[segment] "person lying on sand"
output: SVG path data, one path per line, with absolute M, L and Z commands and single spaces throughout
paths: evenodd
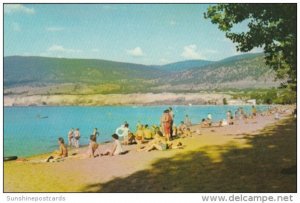
M 92 158 L 99 156 L 101 154 L 99 148 L 99 146 L 96 141 L 96 135 L 94 134 L 92 135 L 90 135 L 90 141 L 87 153 L 88 155 L 88 157 L 94 157 Z
M 68 150 L 66 146 L 65 147 L 64 139 L 61 137 L 58 138 L 59 150 L 54 152 L 51 156 L 46 159 L 46 162 L 50 162 L 50 160 L 55 161 L 68 157 Z
M 176 144 L 175 145 L 171 142 L 167 142 L 165 137 L 163 137 L 158 134 L 157 133 L 154 137 L 154 139 L 147 144 L 144 148 L 139 150 L 140 151 L 145 151 L 149 152 L 153 150 L 166 151 L 164 150 L 171 149 L 176 149 L 181 148 L 183 147 L 181 142 L 179 142 Z
M 122 147 L 121 142 L 119 140 L 119 136 L 117 134 L 113 134 L 112 136 L 114 144 L 113 145 L 112 149 L 108 150 L 107 150 L 103 153 L 100 155 L 103 156 L 107 155 L 114 156 L 119 155 L 123 153 L 124 153 L 124 151 Z
M 183 133 L 184 134 L 181 134 L 180 138 L 192 137 L 192 133 L 190 128 L 186 128 Z

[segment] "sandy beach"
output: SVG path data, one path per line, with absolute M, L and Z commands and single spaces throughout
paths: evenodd
M 45 159 L 48 154 L 31 157 L 26 162 L 18 161 L 4 162 L 4 192 L 296 192 L 296 173 L 288 171 L 296 165 L 296 120 L 290 113 L 282 114 L 280 120 L 275 120 L 274 115 L 260 116 L 255 120 L 250 120 L 247 124 L 241 121 L 233 126 L 202 128 L 198 124 L 191 127 L 193 133 L 192 137 L 177 139 L 184 144 L 184 149 L 173 149 L 165 151 L 137 152 L 135 145 L 124 146 L 124 149 L 130 151 L 126 154 L 112 157 L 83 158 L 70 157 L 61 162 L 49 163 L 34 163 L 35 161 Z M 109 148 L 111 143 L 100 145 L 101 149 Z M 78 154 L 86 152 L 86 147 L 79 149 Z

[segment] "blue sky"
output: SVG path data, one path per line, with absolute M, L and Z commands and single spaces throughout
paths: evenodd
M 234 44 L 226 38 L 224 33 L 218 30 L 217 25 L 212 24 L 209 20 L 203 18 L 203 14 L 209 5 L 205 4 L 5 4 L 4 9 L 4 56 L 19 55 L 42 56 L 76 58 L 91 58 L 147 64 L 163 64 L 192 59 L 217 60 L 237 54 Z M 244 23 L 238 27 L 239 31 L 248 30 Z M 254 52 L 262 51 L 257 48 Z

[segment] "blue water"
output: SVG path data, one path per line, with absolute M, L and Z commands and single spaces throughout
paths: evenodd
M 15 155 L 24 157 L 52 151 L 57 148 L 57 137 L 63 136 L 67 142 L 67 134 L 70 128 L 79 128 L 81 133 L 80 144 L 88 144 L 89 140 L 89 136 L 93 131 L 94 128 L 98 128 L 100 132 L 100 138 L 97 139 L 101 142 L 111 140 L 111 136 L 117 127 L 127 121 L 131 130 L 134 131 L 139 120 L 142 124 L 150 124 L 148 125 L 158 124 L 163 110 L 168 106 L 127 107 L 104 106 L 106 107 L 4 107 L 4 156 L 8 156 Z M 178 125 L 187 113 L 193 123 L 199 123 L 201 119 L 206 117 L 208 113 L 211 113 L 215 121 L 225 118 L 227 110 L 235 111 L 238 106 L 173 106 L 173 110 L 175 115 L 175 123 Z M 251 106 L 243 106 L 245 111 L 250 112 Z M 264 110 L 268 106 L 258 106 L 258 110 Z M 49 118 L 39 119 L 36 115 L 47 116 Z

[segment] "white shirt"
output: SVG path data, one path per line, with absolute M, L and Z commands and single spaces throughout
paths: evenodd
M 119 140 L 115 140 L 116 148 L 116 149 L 114 153 L 114 155 L 118 155 L 123 152 L 123 149 L 121 144 Z
M 129 132 L 129 128 L 128 128 L 123 125 L 122 126 L 116 129 L 116 134 L 120 136 L 118 137 L 123 137 L 128 136 Z

